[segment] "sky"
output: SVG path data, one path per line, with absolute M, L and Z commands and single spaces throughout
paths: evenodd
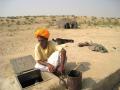
M 89 16 L 106 17 L 120 17 L 120 0 L 0 0 L 0 17 L 13 16 L 28 16 L 28 15 L 32 16 L 49 15 L 68 15 L 85 16 Z

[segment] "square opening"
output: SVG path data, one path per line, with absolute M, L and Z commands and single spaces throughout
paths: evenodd
M 20 83 L 23 89 L 24 88 L 30 86 L 38 82 L 42 82 L 43 80 L 42 76 L 41 75 L 41 71 L 39 70 L 31 70 L 33 71 L 26 72 L 22 74 L 17 76 L 18 80 Z

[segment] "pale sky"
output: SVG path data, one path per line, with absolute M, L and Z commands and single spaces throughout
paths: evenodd
M 35 15 L 67 15 L 73 15 L 86 16 L 90 16 L 107 17 L 120 17 L 120 0 L 0 0 L 0 16 L 16 16 Z

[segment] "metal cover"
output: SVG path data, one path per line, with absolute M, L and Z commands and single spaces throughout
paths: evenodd
M 35 61 L 33 57 L 31 56 L 33 55 L 29 55 L 27 56 L 21 57 L 13 59 L 10 61 L 16 74 L 20 74 L 27 71 L 34 69 L 35 63 Z

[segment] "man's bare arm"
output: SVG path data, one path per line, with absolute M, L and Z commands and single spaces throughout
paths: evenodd
M 50 72 L 54 72 L 55 71 L 55 67 L 54 66 L 50 64 L 45 61 L 38 60 L 37 62 L 40 64 L 41 64 L 48 67 L 48 68 Z
M 41 60 L 37 60 L 38 63 L 44 65 L 44 66 L 48 66 L 48 63 L 46 61 L 48 60 L 43 61 Z

